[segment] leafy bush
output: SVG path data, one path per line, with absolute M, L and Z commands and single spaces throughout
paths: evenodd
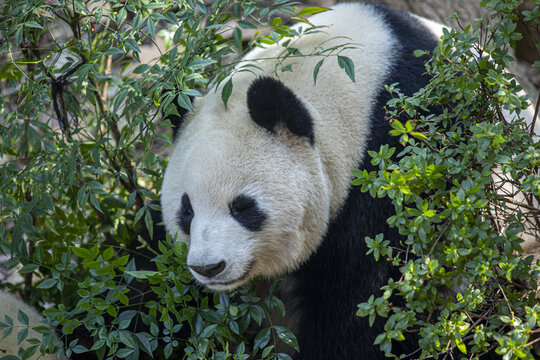
M 166 161 L 163 153 L 171 144 L 170 120 L 161 121 L 162 115 L 177 115 L 176 104 L 191 110 L 191 98 L 200 96 L 210 83 L 222 81 L 236 58 L 254 45 L 274 43 L 298 33 L 282 23 L 281 16 L 292 18 L 320 10 L 309 8 L 296 13 L 290 1 L 277 0 L 263 5 L 253 1 L 164 1 L 113 0 L 105 2 L 74 0 L 7 0 L 0 4 L 0 77 L 3 95 L 0 99 L 0 154 L 2 158 L 0 178 L 0 250 L 10 256 L 7 266 L 18 270 L 25 280 L 21 283 L 3 285 L 14 291 L 21 291 L 35 306 L 52 305 L 44 311 L 50 325 L 60 332 L 58 345 L 61 353 L 70 356 L 92 350 L 103 358 L 134 358 L 155 353 L 168 359 L 174 351 L 185 351 L 185 358 L 246 359 L 247 348 L 262 358 L 289 358 L 274 349 L 277 337 L 297 348 L 295 337 L 287 329 L 262 321 L 275 311 L 283 313 L 283 303 L 271 292 L 266 299 L 258 299 L 251 288 L 237 294 L 205 292 L 194 285 L 185 264 L 185 246 L 162 238 L 155 249 L 135 238 L 138 229 L 144 227 L 154 236 L 153 213 L 159 211 L 156 202 Z M 20 358 L 26 359 L 37 351 L 54 352 L 57 347 L 53 340 L 42 344 L 33 342 L 21 344 Z M 135 268 L 134 259 L 155 255 L 153 270 Z M 146 64 L 140 59 L 149 46 L 160 55 Z M 243 43 L 242 34 L 247 29 L 258 29 L 248 46 Z M 260 332 L 246 336 L 251 322 L 261 326 Z M 81 340 L 84 333 L 92 333 L 90 345 L 84 346 Z M 232 82 L 222 96 L 225 101 L 232 88 Z M 160 38 L 164 39 L 166 48 L 156 46 Z
M 539 234 L 540 147 L 533 137 L 533 125 L 522 120 L 527 97 L 519 95 L 520 88 L 512 75 L 505 72 L 508 63 L 513 60 L 509 50 L 521 36 L 514 30 L 519 19 L 518 1 L 481 1 L 489 12 L 474 25 L 455 30 L 446 30 L 426 67 L 431 80 L 428 86 L 411 96 L 401 94 L 397 83 L 386 88 L 394 97 L 388 104 L 387 113 L 393 129 L 391 135 L 400 137 L 401 149 L 382 147 L 378 153 L 370 152 L 372 163 L 380 170 L 371 172 L 357 170 L 354 183 L 373 196 L 391 198 L 397 214 L 387 220 L 405 237 L 400 247 L 393 247 L 382 235 L 366 240 L 372 256 L 392 262 L 401 272 L 401 278 L 388 281 L 382 295 L 359 305 L 358 316 L 368 316 L 371 322 L 377 316 L 387 317 L 385 331 L 375 341 L 386 354 L 392 353 L 391 339 L 403 339 L 406 332 L 420 333 L 420 350 L 412 355 L 416 358 L 441 357 L 457 348 L 465 358 L 473 358 L 493 349 L 505 359 L 532 358 L 531 345 L 538 341 L 540 308 L 537 298 L 537 279 L 540 269 L 540 262 L 533 263 L 533 256 L 523 256 L 521 247 L 524 225 L 532 233 Z M 540 24 L 539 6 L 524 15 L 531 27 Z M 404 298 L 407 306 L 395 307 L 389 299 L 394 294 Z

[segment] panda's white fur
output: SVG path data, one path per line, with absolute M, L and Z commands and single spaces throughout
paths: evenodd
M 4 291 L 0 291 L 0 321 L 7 323 L 5 316 L 9 316 L 13 321 L 13 329 L 10 335 L 2 339 L 4 333 L 7 329 L 0 330 L 0 357 L 11 355 L 18 356 L 20 348 L 26 349 L 33 345 L 27 341 L 33 338 L 41 340 L 43 336 L 31 328 L 43 325 L 43 317 L 33 308 L 13 295 Z M 17 335 L 19 331 L 27 327 L 19 321 L 18 316 L 19 310 L 27 315 L 29 320 L 28 322 L 29 330 L 27 337 L 22 343 L 17 344 Z M 45 354 L 43 357 L 38 349 L 34 355 L 29 359 L 34 360 L 38 359 L 50 360 L 57 359 L 56 354 Z
M 377 93 L 383 85 L 393 47 L 397 45 L 374 8 L 345 3 L 330 11 L 311 17 L 309 22 L 326 27 L 318 34 L 303 36 L 293 44 L 305 54 L 321 46 L 329 47 L 346 42 L 356 43 L 357 49 L 344 50 L 341 55 L 350 57 L 355 65 L 357 82 L 353 83 L 338 65 L 336 57 L 328 57 L 319 73 L 315 87 L 313 80 L 313 69 L 321 57 L 289 58 L 283 65 L 293 64 L 293 72 L 278 72 L 280 80 L 298 96 L 308 108 L 315 123 L 315 147 L 282 129 L 280 136 L 272 137 L 250 120 L 246 102 L 246 94 L 252 81 L 261 74 L 274 74 L 276 61 L 266 59 L 279 57 L 285 49 L 280 45 L 252 51 L 238 67 L 248 63 L 257 65 L 261 71 L 236 73 L 233 77 L 234 90 L 225 109 L 219 88 L 205 96 L 204 100 L 196 102 L 194 113 L 176 141 L 164 179 L 162 201 L 164 221 L 170 233 L 189 243 L 188 264 L 209 264 L 224 258 L 229 267 L 213 283 L 194 272 L 196 279 L 212 288 L 219 289 L 233 288 L 257 275 L 276 275 L 295 269 L 316 249 L 326 230 L 328 221 L 336 215 L 347 196 L 351 178 L 350 169 L 356 168 L 364 152 L 368 118 Z M 253 234 L 245 230 L 230 217 L 227 205 L 239 192 L 246 192 L 259 199 L 269 216 L 268 225 L 259 233 Z M 178 226 L 176 216 L 182 193 L 197 194 L 193 205 L 195 213 L 190 237 L 185 236 Z M 224 286 L 217 281 L 228 282 L 242 276 L 254 259 L 249 276 Z

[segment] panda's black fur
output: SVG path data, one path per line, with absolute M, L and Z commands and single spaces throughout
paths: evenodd
M 287 292 L 285 303 L 289 317 L 292 313 L 298 319 L 293 327 L 299 342 L 300 352 L 293 355 L 294 360 L 353 359 L 385 359 L 384 355 L 374 343 L 375 337 L 383 331 L 385 319 L 377 317 L 373 326 L 369 325 L 367 318 L 360 318 L 355 315 L 358 304 L 365 301 L 373 294 L 377 297 L 381 293 L 380 289 L 390 278 L 399 276 L 396 269 L 383 260 L 375 261 L 372 255 L 366 255 L 368 249 L 364 240 L 366 236 L 373 237 L 382 232 L 385 238 L 397 243 L 401 238 L 396 229 L 389 228 L 386 221 L 393 213 L 394 208 L 388 199 L 372 198 L 369 193 L 362 193 L 360 188 L 349 186 L 348 194 L 337 214 L 329 223 L 321 242 L 306 260 L 302 260 L 297 268 L 286 275 L 287 282 L 293 286 Z M 295 136 L 305 140 L 312 148 L 325 134 L 318 133 L 311 110 L 304 100 L 273 74 L 261 74 L 247 86 L 236 91 L 246 91 L 245 107 L 254 123 L 274 138 Z M 362 4 L 364 8 L 381 16 L 396 42 L 392 66 L 383 79 L 382 84 L 399 83 L 400 90 L 406 95 L 410 95 L 427 84 L 429 80 L 424 74 L 426 57 L 414 57 L 413 52 L 418 49 L 432 51 L 437 45 L 437 37 L 415 16 L 382 6 Z M 390 93 L 380 86 L 369 116 L 367 136 L 363 159 L 356 164 L 358 169 L 375 170 L 366 154 L 369 150 L 378 151 L 382 144 L 399 147 L 397 138 L 389 136 L 390 127 L 385 118 L 384 106 L 391 97 Z M 171 229 L 183 231 L 182 237 L 190 234 L 193 216 L 197 217 L 197 209 L 190 214 L 189 224 L 182 223 L 182 217 L 176 216 L 182 205 L 178 201 L 169 207 L 171 214 L 168 226 L 172 236 L 177 235 Z M 415 336 L 407 336 L 405 341 L 393 343 L 393 354 L 411 354 L 419 348 Z M 182 190 L 178 197 L 191 198 L 187 190 Z M 207 267 L 215 266 L 219 260 L 211 258 Z M 238 104 L 230 112 L 243 110 L 242 104 Z M 195 275 L 204 280 L 205 274 L 195 270 Z M 185 140 L 189 140 L 196 130 L 191 129 Z M 172 156 L 168 167 L 181 166 L 174 163 Z M 259 211 L 268 218 L 263 205 Z M 490 353 L 482 359 L 497 358 Z M 246 152 L 254 151 L 250 145 L 246 145 Z M 217 271 L 206 277 L 211 278 L 223 270 Z M 246 139 L 241 138 L 233 140 L 240 143 Z M 165 191 L 162 200 L 169 200 Z M 197 112 L 191 120 L 197 122 Z M 211 287 L 215 284 L 208 280 L 207 285 Z M 179 193 L 180 185 L 172 191 Z M 202 125 L 199 129 L 213 129 Z M 303 146 L 293 141 L 293 146 Z M 180 138 L 176 146 L 182 146 Z M 252 228 L 255 233 L 260 227 Z M 216 140 L 210 136 L 208 141 Z M 309 72 L 313 69 L 302 69 Z
M 294 275 L 296 285 L 295 292 L 303 314 L 299 325 L 298 338 L 301 351 L 294 359 L 384 359 L 382 352 L 373 344 L 377 334 L 382 333 L 386 319 L 377 317 L 372 328 L 368 325 L 368 317 L 360 318 L 355 315 L 358 303 L 366 301 L 371 294 L 380 295 L 380 289 L 390 277 L 398 276 L 396 269 L 383 260 L 375 261 L 374 257 L 365 254 L 368 250 L 364 239 L 367 235 L 373 238 L 380 233 L 384 233 L 386 239 L 397 241 L 400 237 L 396 230 L 387 225 L 386 220 L 393 215 L 393 207 L 388 198 L 374 198 L 368 193 L 362 193 L 360 187 L 351 186 L 347 201 L 335 221 L 330 224 L 327 235 L 317 251 Z M 426 28 L 407 13 L 381 6 L 377 6 L 391 28 L 401 47 L 399 51 L 400 57 L 384 84 L 398 83 L 403 94 L 410 95 L 427 84 L 429 79 L 425 76 L 424 58 L 414 58 L 413 51 L 418 49 L 431 50 L 436 47 L 437 41 Z M 390 93 L 383 89 L 378 96 L 371 120 L 370 138 L 366 150 L 378 152 L 381 145 L 399 146 L 397 137 L 389 137 L 390 125 L 385 119 L 384 106 L 391 97 Z M 418 347 L 410 337 L 407 342 L 394 342 L 394 354 L 409 354 Z M 364 156 L 362 163 L 358 164 L 358 169 L 376 170 L 369 156 Z

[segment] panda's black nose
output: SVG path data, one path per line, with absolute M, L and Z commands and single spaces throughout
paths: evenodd
M 210 278 L 211 278 L 217 275 L 223 271 L 226 265 L 225 261 L 219 261 L 221 262 L 207 265 L 189 265 L 190 268 L 197 273 L 205 277 Z

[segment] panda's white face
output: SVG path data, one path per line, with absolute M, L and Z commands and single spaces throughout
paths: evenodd
M 235 288 L 257 275 L 270 276 L 279 275 L 296 268 L 316 249 L 326 230 L 330 201 L 329 191 L 317 147 L 305 138 L 294 135 L 283 126 L 272 133 L 256 124 L 249 115 L 244 96 L 236 105 L 230 102 L 228 111 L 224 111 L 221 99 L 212 100 L 209 95 L 181 132 L 169 161 L 162 188 L 162 206 L 164 222 L 171 235 L 188 244 L 187 263 L 196 279 L 210 288 L 220 290 Z

